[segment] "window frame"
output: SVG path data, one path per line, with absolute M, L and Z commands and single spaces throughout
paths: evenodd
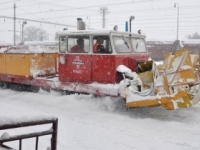
M 67 52 L 71 54 L 75 53 L 73 52 L 69 52 L 71 51 L 71 47 L 69 50 L 69 42 L 68 44 L 69 40 L 68 39 L 71 38 L 75 37 L 74 38 L 76 41 L 78 39 L 79 36 L 79 38 L 83 37 L 87 37 L 88 41 L 89 41 L 88 46 L 89 51 L 88 49 L 88 51 L 80 52 L 76 52 L 76 54 L 81 54 L 90 53 L 90 46 L 91 42 L 90 35 L 68 35 L 67 37 Z M 75 46 L 74 44 L 72 47 Z M 75 38 L 76 36 L 77 38 Z M 85 46 L 84 47 L 85 49 Z
M 113 48 L 110 34 L 95 34 L 91 36 L 91 50 L 93 54 L 112 54 L 113 52 Z M 104 36 L 108 37 L 108 43 L 109 45 L 108 46 L 110 51 L 107 53 L 95 53 L 93 48 L 95 44 L 95 42 L 93 41 L 97 40 L 93 38 L 96 37 L 103 37 Z M 106 49 L 106 46 L 105 47 Z
M 59 36 L 59 52 L 62 53 L 66 53 L 67 51 L 67 36 L 61 36 L 60 38 Z M 65 44 L 65 50 L 63 51 L 61 51 L 61 39 L 60 41 L 61 38 L 65 38 L 65 42 L 66 46 Z

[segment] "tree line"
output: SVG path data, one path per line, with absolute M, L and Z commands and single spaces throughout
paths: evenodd
M 188 39 L 200 39 L 200 35 L 196 32 L 194 34 L 190 35 L 187 36 Z
M 48 37 L 49 39 L 47 32 L 43 29 L 39 27 L 31 26 L 27 26 L 29 27 L 25 27 L 23 35 L 24 39 L 24 41 L 42 41 L 49 40 Z M 20 36 L 18 35 L 16 35 L 16 40 L 17 42 L 21 42 L 22 40 Z M 22 34 L 21 32 L 20 35 Z

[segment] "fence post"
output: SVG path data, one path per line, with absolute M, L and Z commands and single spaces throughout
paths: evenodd
M 56 148 L 57 144 L 57 134 L 58 124 L 58 120 L 57 118 L 53 124 L 53 131 L 51 143 L 51 150 L 57 150 L 57 146 Z

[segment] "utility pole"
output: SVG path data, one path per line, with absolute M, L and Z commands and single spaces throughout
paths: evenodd
M 22 25 L 20 21 L 19 20 L 20 27 L 20 31 L 19 29 L 20 33 L 20 42 L 22 39 L 22 28 L 21 30 Z
M 16 9 L 16 4 L 14 2 L 14 46 L 16 43 L 16 11 L 15 13 Z
M 107 7 L 102 7 L 100 8 L 100 12 L 102 15 L 102 27 L 105 28 L 105 15 L 106 15 L 108 11 Z

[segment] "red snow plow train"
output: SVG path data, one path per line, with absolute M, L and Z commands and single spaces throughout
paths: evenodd
M 0 47 L 0 85 L 9 87 L 12 84 L 16 85 L 23 89 L 37 92 L 39 87 L 49 89 L 65 91 L 67 93 L 74 92 L 119 97 L 123 98 L 126 102 L 126 106 L 132 108 L 136 107 L 157 106 L 162 106 L 168 110 L 172 110 L 178 108 L 187 108 L 196 104 L 200 100 L 199 73 L 198 55 L 191 55 L 188 49 L 177 50 L 174 54 L 168 53 L 165 57 L 163 65 L 157 65 L 152 61 L 148 61 L 149 59 L 145 43 L 145 36 L 140 34 L 136 34 L 111 30 L 95 31 L 80 30 L 74 31 L 65 31 L 67 30 L 56 33 L 59 37 L 59 50 L 52 46 L 14 46 Z

